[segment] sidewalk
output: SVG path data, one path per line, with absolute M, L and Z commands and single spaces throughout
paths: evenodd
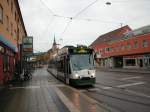
M 141 69 L 143 68 L 139 69 L 141 68 L 137 69 L 133 69 L 121 68 L 104 68 L 98 67 L 97 70 L 103 71 L 116 72 L 130 73 L 136 73 L 145 74 L 149 74 L 150 76 L 150 69 Z

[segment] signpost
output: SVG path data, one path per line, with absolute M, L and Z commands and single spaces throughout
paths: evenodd
M 31 75 L 32 65 L 32 63 L 30 63 L 30 60 L 33 55 L 33 37 L 32 36 L 28 36 L 23 38 L 23 43 L 22 41 L 23 45 L 22 43 L 23 47 L 23 58 L 24 56 L 23 61 L 24 65 L 23 63 L 24 73 L 24 80 L 26 80 L 30 79 Z
M 24 37 L 23 40 L 23 54 L 26 55 L 31 55 L 33 52 L 33 37 L 29 36 L 28 37 Z

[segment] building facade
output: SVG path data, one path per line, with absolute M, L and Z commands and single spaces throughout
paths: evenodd
M 26 31 L 22 17 L 19 5 L 18 0 L 0 0 L 0 62 L 1 66 L 0 70 L 0 74 L 2 74 L 0 77 L 0 82 L 4 82 L 8 80 L 11 79 L 10 76 L 11 74 L 11 77 L 15 69 L 15 66 L 18 63 L 18 67 L 22 66 L 21 65 L 22 51 L 22 38 L 27 35 Z M 12 67 L 11 69 L 11 64 L 14 65 L 13 69 Z M 5 81 L 3 81 L 4 79 Z
M 149 68 L 150 66 L 150 26 L 146 26 L 135 30 L 124 33 L 124 35 L 120 38 L 113 38 L 112 36 L 112 39 L 104 42 L 100 44 L 95 45 L 95 47 L 93 44 L 93 48 L 97 51 L 100 56 L 99 61 L 100 66 L 104 67 L 108 67 L 112 68 L 113 67 L 130 68 Z

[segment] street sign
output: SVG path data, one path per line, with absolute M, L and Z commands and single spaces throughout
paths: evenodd
M 33 37 L 29 36 L 28 37 L 24 37 L 23 40 L 23 52 L 25 55 L 30 54 L 34 53 L 33 52 Z

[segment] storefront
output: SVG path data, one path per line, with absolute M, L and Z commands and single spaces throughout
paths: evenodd
M 127 56 L 123 56 L 123 68 L 149 68 L 150 66 L 150 54 L 145 54 L 147 55 L 137 55 Z

